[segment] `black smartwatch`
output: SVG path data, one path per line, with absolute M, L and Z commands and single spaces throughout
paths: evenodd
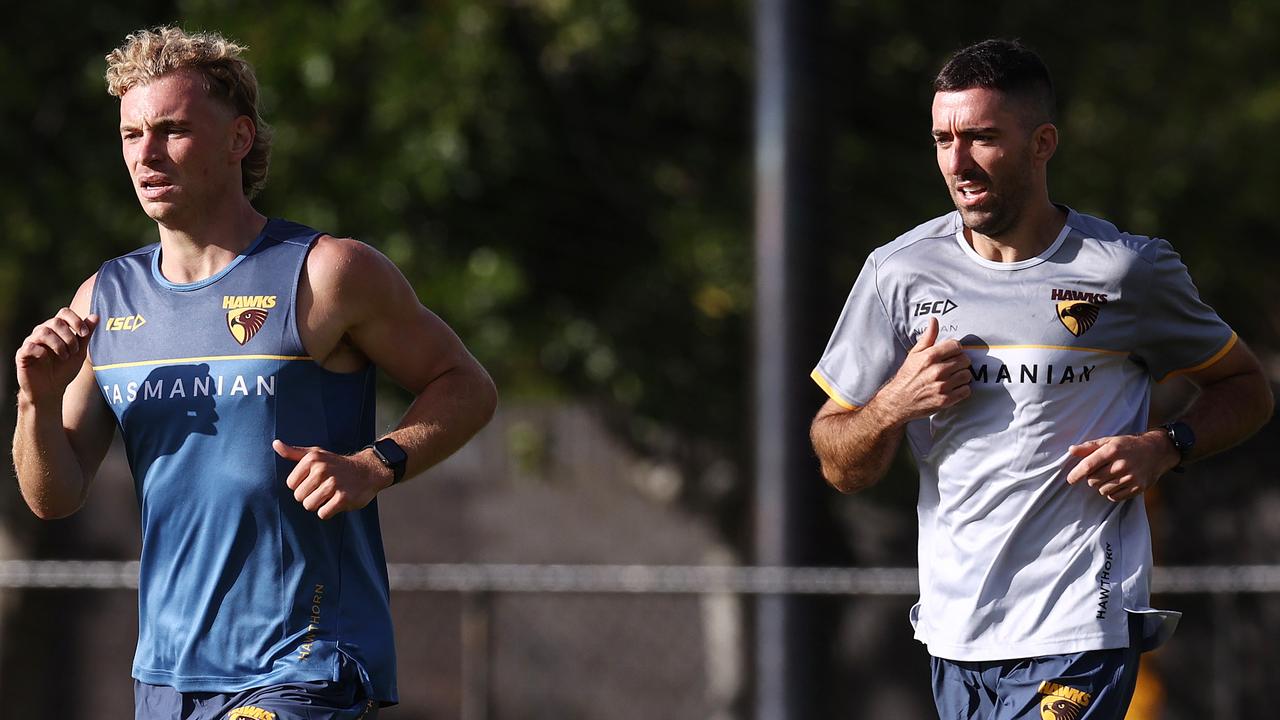
M 384 465 L 393 471 L 393 478 L 392 485 L 397 484 L 404 476 L 406 470 L 407 454 L 395 441 L 389 438 L 383 438 L 365 447 L 372 450 L 375 457 Z
M 1172 470 L 1176 472 L 1184 472 L 1183 464 L 1192 451 L 1196 441 L 1195 435 L 1191 427 L 1182 421 L 1176 421 L 1161 426 L 1179 454 L 1180 460 L 1179 465 Z

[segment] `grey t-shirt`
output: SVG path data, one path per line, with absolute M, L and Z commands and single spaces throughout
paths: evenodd
M 834 401 L 848 408 L 863 406 L 892 377 L 932 316 L 940 322 L 939 339 L 956 338 L 971 359 L 972 395 L 956 405 L 909 424 L 905 434 L 920 471 L 918 513 L 921 598 L 911 613 L 917 636 L 934 656 L 963 661 L 997 660 L 1128 646 L 1127 612 L 1148 612 L 1148 645 L 1158 644 L 1171 633 L 1178 616 L 1149 608 L 1150 534 L 1142 501 L 1111 502 L 1084 484 L 1069 486 L 1064 479 L 1077 460 L 1067 454 L 1070 445 L 1105 436 L 1142 432 L 1147 428 L 1151 382 L 1208 365 L 1225 355 L 1237 337 L 1200 298 L 1179 257 L 1166 241 L 1123 233 L 1107 222 L 1069 210 L 1065 228 L 1052 245 L 1038 257 L 1008 264 L 983 259 L 967 243 L 956 211 L 922 225 L 871 253 L 812 376 Z

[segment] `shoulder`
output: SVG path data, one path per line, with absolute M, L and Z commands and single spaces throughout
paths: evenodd
M 102 274 L 103 272 L 110 273 L 133 267 L 144 269 L 148 268 L 153 254 L 159 246 L 159 242 L 154 242 L 110 259 L 103 262 L 95 276 Z
M 1072 210 L 1069 214 L 1068 223 L 1074 232 L 1080 236 L 1081 242 L 1092 246 L 1099 251 L 1122 258 L 1147 264 L 1153 264 L 1161 255 L 1173 252 L 1172 246 L 1163 239 L 1122 231 L 1112 223 L 1106 220 Z
M 871 254 L 870 261 L 878 270 L 883 270 L 901 263 L 912 263 L 914 258 L 921 252 L 928 253 L 940 242 L 952 244 L 956 233 L 960 227 L 960 220 L 957 212 L 953 211 L 944 215 L 931 219 L 900 235 L 892 241 L 875 249 Z
M 301 291 L 311 306 L 323 310 L 322 316 L 337 319 L 345 325 L 356 324 L 369 317 L 396 311 L 406 304 L 417 304 L 417 298 L 404 276 L 393 262 L 375 248 L 359 240 L 322 234 L 316 237 L 307 256 Z
M 324 290 L 346 293 L 377 289 L 390 279 L 399 275 L 398 269 L 385 255 L 366 243 L 350 238 L 341 238 L 321 233 L 315 240 L 307 257 L 307 272 L 313 289 L 317 291 Z
M 78 315 L 82 318 L 87 316 L 90 313 L 92 305 L 92 297 L 99 273 L 95 273 L 83 281 L 75 293 L 69 307 Z

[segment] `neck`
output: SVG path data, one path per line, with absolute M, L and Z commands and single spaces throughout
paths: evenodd
M 1037 203 L 1026 211 L 1014 226 L 997 236 L 987 236 L 970 229 L 965 230 L 966 237 L 976 252 L 986 259 L 998 262 L 1015 262 L 1036 257 L 1047 249 L 1057 237 L 1065 223 L 1067 215 L 1065 211 L 1053 204 L 1045 197 L 1042 202 Z
M 208 278 L 223 269 L 250 245 L 266 224 L 266 217 L 253 208 L 242 194 L 225 209 L 210 209 L 198 217 L 184 218 L 185 222 L 157 221 L 161 248 L 161 272 L 171 283 L 186 284 Z

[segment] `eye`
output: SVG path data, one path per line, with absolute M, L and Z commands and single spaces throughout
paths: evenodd
M 945 149 L 951 145 L 952 140 L 950 136 L 935 136 L 932 140 L 932 144 L 936 147 Z

